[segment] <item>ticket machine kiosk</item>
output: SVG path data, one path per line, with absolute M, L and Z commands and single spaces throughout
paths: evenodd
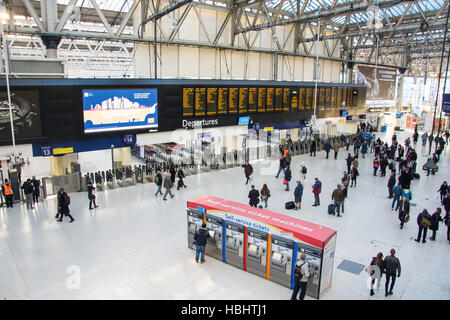
M 212 215 L 206 214 L 206 226 L 211 237 L 207 240 L 206 249 L 206 255 L 210 256 L 216 259 L 223 260 L 223 219 Z
M 272 235 L 271 239 L 271 243 L 270 274 L 270 280 L 277 283 L 287 287 L 291 289 L 292 262 L 294 242 L 291 240 L 284 238 L 278 236 Z
M 246 263 L 247 271 L 251 272 L 264 278 L 266 278 L 267 268 L 267 242 L 268 236 L 265 232 L 250 228 L 247 228 L 247 238 Z
M 243 269 L 244 263 L 244 226 L 239 224 L 230 222 L 226 222 L 225 257 L 225 262 L 238 268 Z
M 187 213 L 187 217 L 188 239 L 188 246 L 189 248 L 193 248 L 194 237 L 197 229 L 201 227 L 203 223 L 203 213 L 199 211 L 192 209 L 188 209 Z
M 306 261 L 309 266 L 310 277 L 308 278 L 307 293 L 308 295 L 317 299 L 319 298 L 320 283 L 320 279 L 321 269 L 320 271 L 322 255 L 322 250 L 302 243 L 298 243 L 297 246 L 296 262 L 299 263 L 301 253 L 306 255 Z

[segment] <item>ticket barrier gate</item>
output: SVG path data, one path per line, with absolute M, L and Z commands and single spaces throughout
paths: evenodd
M 129 167 L 126 167 L 124 171 L 125 171 L 124 174 L 125 178 L 123 179 L 124 187 L 129 186 L 135 185 L 136 183 L 135 174 L 132 169 L 130 165 Z
M 226 240 L 225 253 L 225 259 L 226 263 L 227 263 L 241 269 L 245 268 L 244 267 L 244 226 L 234 223 L 230 222 L 226 222 L 226 237 L 225 242 Z
M 106 183 L 105 188 L 110 189 L 114 189 L 116 185 L 115 177 L 112 172 L 112 170 L 109 170 L 105 172 L 106 179 Z
M 210 256 L 216 259 L 223 261 L 223 227 L 224 229 L 223 219 L 213 216 L 206 214 L 206 225 L 211 237 L 207 241 L 206 248 L 206 255 Z
M 116 177 L 115 181 L 116 183 L 116 187 L 125 187 L 125 182 L 124 184 L 125 176 L 125 175 L 123 171 L 118 169 L 116 169 L 115 177 Z
M 229 168 L 234 167 L 234 153 L 232 152 L 227 152 L 226 155 L 226 167 Z
M 293 269 L 292 261 L 294 245 L 293 241 L 273 235 L 272 234 L 271 241 L 270 274 L 270 280 L 286 287 L 291 288 Z
M 193 246 L 194 238 L 197 229 L 201 227 L 203 223 L 203 213 L 196 210 L 190 209 L 188 209 L 187 221 L 188 235 L 188 247 L 191 248 L 195 249 L 195 246 Z
M 319 249 L 309 246 L 305 244 L 297 244 L 297 249 L 296 260 L 297 264 L 300 260 L 300 255 L 305 253 L 306 257 L 306 261 L 309 265 L 310 277 L 308 278 L 307 293 L 310 296 L 318 299 L 320 294 L 319 289 L 320 291 L 320 279 L 321 269 L 320 271 L 322 251 Z
M 142 167 L 140 166 L 135 166 L 134 170 L 135 174 L 135 177 L 136 183 L 144 183 L 144 171 Z
M 261 277 L 266 278 L 267 270 L 267 244 L 268 236 L 265 232 L 250 228 L 247 228 L 247 241 L 246 270 Z

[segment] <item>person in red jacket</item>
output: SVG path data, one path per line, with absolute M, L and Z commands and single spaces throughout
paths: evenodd
M 312 185 L 313 191 L 312 191 L 314 194 L 315 202 L 313 206 L 320 206 L 320 199 L 319 195 L 321 192 L 321 188 L 322 184 L 321 183 L 318 179 L 319 178 L 315 178 L 315 182 L 313 186 Z

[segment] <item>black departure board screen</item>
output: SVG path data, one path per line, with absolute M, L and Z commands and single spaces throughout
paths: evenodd
M 195 115 L 198 116 L 204 116 L 206 113 L 206 88 L 195 88 Z
M 314 104 L 313 97 L 312 92 L 313 94 L 313 88 L 306 88 L 305 99 L 305 109 L 310 109 L 314 107 L 313 104 Z
M 218 114 L 227 114 L 228 110 L 228 88 L 219 88 L 218 91 Z
M 239 88 L 239 113 L 245 113 L 247 112 L 248 104 L 248 88 Z
M 325 97 L 325 107 L 326 109 L 330 109 L 332 93 L 331 92 L 331 88 L 326 88 Z
M 258 93 L 256 88 L 249 88 L 248 97 L 248 112 L 257 112 Z
M 290 92 L 291 92 L 290 88 L 284 88 L 283 91 L 283 99 L 282 110 L 285 111 L 289 111 L 290 109 Z
M 337 88 L 332 88 L 331 100 L 330 104 L 331 108 L 336 108 L 337 100 Z
M 283 89 L 281 88 L 276 88 L 275 91 L 275 103 L 274 110 L 277 111 L 282 111 Z
M 318 109 L 324 109 L 325 105 L 325 88 L 318 88 L 319 92 L 318 97 L 319 97 L 317 107 L 318 105 Z
M 217 113 L 217 88 L 208 88 L 207 91 L 207 115 L 216 115 Z
M 291 110 L 296 111 L 298 111 L 300 106 L 299 103 L 299 98 L 298 100 L 299 93 L 298 89 L 292 89 L 291 94 L 291 101 L 290 106 L 291 104 Z
M 274 88 L 267 88 L 267 92 L 266 107 L 266 112 L 273 112 L 274 110 Z
M 183 116 L 193 116 L 194 114 L 194 101 L 195 95 L 194 88 L 183 88 L 183 111 L 182 109 Z
M 238 97 L 239 92 L 238 88 L 229 88 L 229 101 L 228 110 L 229 114 L 234 114 L 238 113 L 238 102 L 239 95 Z
M 258 107 L 257 105 L 258 112 L 265 112 L 266 110 L 266 88 L 258 88 Z

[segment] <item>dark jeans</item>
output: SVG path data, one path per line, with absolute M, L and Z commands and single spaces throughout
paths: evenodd
M 246 183 L 247 185 L 248 183 L 248 182 L 250 179 L 250 175 L 246 175 L 246 180 L 247 178 Z
M 386 274 L 385 292 L 386 293 L 392 293 L 395 284 L 396 278 L 396 274 Z M 390 289 L 389 287 L 389 283 L 391 282 L 390 287 Z M 391 280 L 391 278 L 392 279 L 392 283 Z M 389 288 L 389 292 L 388 289 L 388 287 Z
M 338 152 L 335 151 L 334 155 L 334 159 L 337 159 Z
M 326 159 L 330 158 L 329 157 L 329 151 L 327 152 L 326 150 Z
M 389 197 L 389 198 L 393 198 L 393 187 L 388 187 Z
M 352 187 L 354 183 L 355 187 L 357 183 L 357 178 L 355 177 L 351 179 L 351 187 Z
M 399 215 L 398 217 L 401 223 L 400 224 L 400 225 L 402 229 L 405 222 L 406 214 L 404 212 L 400 212 L 400 209 L 399 211 Z
M 74 219 L 71 215 L 70 213 L 63 213 L 65 214 L 60 214 L 60 218 L 59 221 L 62 221 L 64 215 L 65 215 L 71 219 L 71 221 L 74 221 Z
M 315 203 L 313 204 L 317 205 L 320 205 L 320 199 L 319 194 L 314 194 Z
M 6 207 L 11 207 L 12 209 L 13 205 L 13 195 L 6 195 L 5 197 Z
M 417 242 L 418 240 L 419 242 L 422 235 L 422 241 L 425 241 L 426 240 L 426 236 L 427 234 L 428 228 L 422 227 L 424 226 L 419 225 L 419 229 L 417 238 Z
M 95 200 L 95 198 L 89 201 L 89 208 L 92 208 L 92 202 L 96 208 L 96 205 L 97 207 Z
M 432 234 L 431 239 L 434 240 L 436 239 L 436 236 L 437 230 L 432 230 Z
M 297 281 L 295 281 L 295 284 L 291 298 L 291 300 L 297 300 L 297 295 L 300 290 L 300 293 L 299 300 L 304 300 L 305 294 L 306 296 L 307 282 Z
M 311 150 L 310 155 L 311 156 L 312 156 L 314 152 L 314 156 L 316 156 L 316 150 L 314 149 L 315 150 Z
M 38 203 L 38 201 L 40 194 L 39 192 L 33 192 L 33 203 Z

